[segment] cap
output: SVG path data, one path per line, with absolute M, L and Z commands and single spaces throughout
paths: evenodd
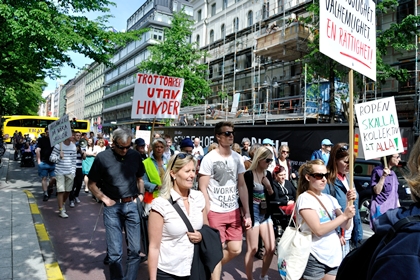
M 180 145 L 180 149 L 181 148 L 189 147 L 194 148 L 194 145 L 191 139 L 190 138 L 186 138 L 182 140 Z
M 321 145 L 329 146 L 333 146 L 333 143 L 328 139 L 323 139 L 321 143 Z
M 135 144 L 138 146 L 145 146 L 145 144 L 146 144 L 144 139 L 142 138 L 138 138 L 135 140 Z
M 269 138 L 265 138 L 262 143 L 263 145 L 268 144 L 272 146 L 274 146 L 274 142 L 270 139 Z

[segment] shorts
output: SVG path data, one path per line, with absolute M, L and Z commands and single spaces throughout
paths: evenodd
M 40 162 L 42 163 L 38 164 L 38 173 L 39 177 L 44 178 L 49 176 L 50 177 L 55 177 L 55 164 L 49 164 L 44 162 Z
M 331 268 L 328 266 L 319 262 L 312 254 L 310 254 L 307 265 L 303 274 L 303 279 L 308 280 L 317 280 L 322 279 L 325 275 L 326 274 L 335 276 L 337 274 L 338 268 L 338 267 Z
M 253 203 L 254 219 L 254 227 L 257 227 L 261 225 L 262 224 L 273 224 L 273 222 L 270 216 L 267 218 L 265 218 L 265 214 L 260 214 L 259 204 L 257 204 Z
M 242 221 L 239 208 L 229 212 L 224 213 L 220 213 L 209 211 L 208 216 L 209 225 L 219 231 L 222 244 L 226 241 L 242 241 L 242 237 L 243 233 L 242 228 Z
M 75 176 L 72 174 L 69 174 L 65 175 L 58 175 L 56 176 L 56 180 L 57 192 L 71 192 L 72 190 L 74 179 Z

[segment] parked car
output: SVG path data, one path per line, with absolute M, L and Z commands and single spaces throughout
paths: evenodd
M 371 184 L 371 175 L 372 171 L 376 166 L 381 165 L 380 160 L 372 160 L 356 159 L 354 169 L 354 181 L 356 189 L 359 195 L 359 205 L 360 215 L 363 223 L 369 223 L 370 209 L 370 203 L 372 194 L 373 192 Z M 398 192 L 400 204 L 402 206 L 408 206 L 413 203 L 413 201 L 410 195 L 410 189 L 407 184 L 403 176 L 408 170 L 405 162 L 401 162 L 398 166 L 393 167 L 392 169 L 396 174 L 398 178 L 399 183 Z

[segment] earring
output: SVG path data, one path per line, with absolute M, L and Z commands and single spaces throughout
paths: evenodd
M 176 177 L 173 177 L 173 180 L 176 180 Z

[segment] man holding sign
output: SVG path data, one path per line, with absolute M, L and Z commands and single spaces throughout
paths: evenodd
M 378 166 L 372 171 L 371 180 L 371 184 L 373 192 L 370 208 L 370 226 L 374 231 L 374 219 L 375 219 L 390 209 L 394 209 L 400 206 L 398 194 L 398 188 L 399 184 L 398 179 L 394 171 L 391 170 L 392 167 L 397 166 L 400 160 L 400 154 L 394 154 L 381 158 L 382 166 Z

